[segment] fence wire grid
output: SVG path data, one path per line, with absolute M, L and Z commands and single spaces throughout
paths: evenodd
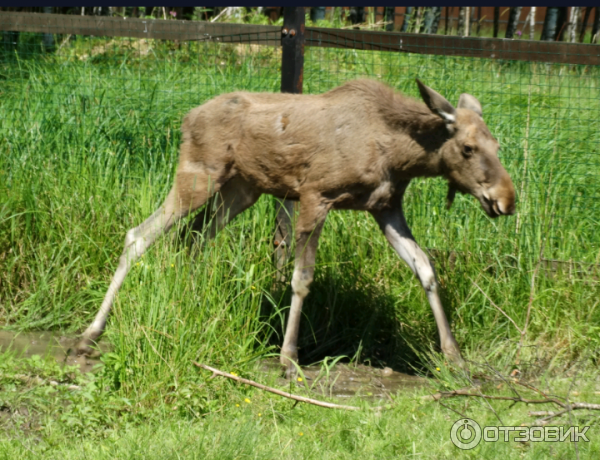
M 600 65 L 564 64 L 553 59 L 524 60 L 461 56 L 456 53 L 432 54 L 413 45 L 410 52 L 389 51 L 389 39 L 367 43 L 351 39 L 337 40 L 330 48 L 324 39 L 306 33 L 303 93 L 322 93 L 354 78 L 378 79 L 407 94 L 418 98 L 417 77 L 455 104 L 463 91 L 480 99 L 486 123 L 501 145 L 500 158 L 514 181 L 518 196 L 516 216 L 489 220 L 472 197 L 459 197 L 450 211 L 445 210 L 446 185 L 442 179 L 414 180 L 406 198 L 406 216 L 421 246 L 444 251 L 479 251 L 508 257 L 581 262 L 587 264 L 600 264 L 600 234 L 597 230 L 600 213 Z M 6 165 L 0 173 L 0 196 L 18 193 L 11 181 L 18 170 L 27 169 L 34 190 L 40 174 L 52 164 L 72 165 L 73 171 L 94 166 L 98 177 L 116 169 L 122 178 L 114 184 L 123 188 L 139 186 L 152 174 L 161 191 L 153 191 L 158 204 L 170 186 L 178 152 L 180 122 L 187 111 L 219 94 L 237 90 L 279 92 L 281 63 L 280 30 L 266 25 L 245 34 L 227 24 L 212 24 L 211 34 L 192 40 L 174 26 L 162 25 L 170 39 L 128 37 L 122 26 L 114 36 L 96 36 L 64 33 L 45 33 L 8 31 L 4 23 L 0 51 L 0 153 Z M 599 56 L 595 46 L 562 44 L 567 53 L 572 48 L 579 56 L 589 50 L 591 63 Z M 469 42 L 475 56 L 487 46 L 485 38 Z M 366 216 L 356 212 L 357 222 Z

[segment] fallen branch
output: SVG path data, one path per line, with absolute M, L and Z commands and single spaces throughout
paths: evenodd
M 587 403 L 583 402 L 566 403 L 555 398 L 547 397 L 543 399 L 526 399 L 521 397 L 507 396 L 497 396 L 478 393 L 473 390 L 453 390 L 455 391 L 443 392 L 439 392 L 433 395 L 422 396 L 422 399 L 427 400 L 438 401 L 442 399 L 458 396 L 473 397 L 478 397 L 491 400 L 501 400 L 512 401 L 516 403 L 535 404 L 554 404 L 559 406 L 567 411 L 572 410 L 584 409 L 591 410 L 600 410 L 600 404 Z
M 355 406 L 339 405 L 337 404 L 324 402 L 296 395 L 286 392 L 246 379 L 227 373 L 203 364 L 198 363 L 194 361 L 193 364 L 196 366 L 212 372 L 214 377 L 216 375 L 228 378 L 247 385 L 253 386 L 260 389 L 294 400 L 332 409 L 337 409 L 353 411 L 360 410 L 360 408 Z

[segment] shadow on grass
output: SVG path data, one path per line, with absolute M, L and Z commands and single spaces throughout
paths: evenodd
M 377 367 L 390 367 L 395 371 L 411 374 L 425 367 L 419 355 L 423 356 L 432 349 L 440 351 L 439 340 L 435 323 L 425 296 L 420 296 L 425 303 L 415 315 L 414 299 L 402 303 L 387 287 L 377 284 L 358 273 L 347 270 L 342 273 L 317 272 L 309 294 L 305 301 L 298 343 L 300 364 L 307 365 L 320 361 L 327 357 L 346 356 L 341 362 L 352 360 Z M 284 331 L 279 317 L 274 320 L 272 303 L 264 298 L 261 315 L 272 327 L 275 332 L 268 338 L 268 343 L 278 349 L 282 344 Z M 277 285 L 272 292 L 272 297 L 283 308 L 291 304 L 291 289 L 289 285 Z M 427 308 L 424 316 L 422 307 Z

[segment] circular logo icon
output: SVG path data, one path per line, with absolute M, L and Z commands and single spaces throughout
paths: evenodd
M 454 445 L 463 450 L 468 450 L 477 446 L 481 440 L 482 436 L 482 430 L 478 423 L 471 419 L 465 418 L 467 419 L 461 419 L 455 422 L 451 429 L 450 437 Z

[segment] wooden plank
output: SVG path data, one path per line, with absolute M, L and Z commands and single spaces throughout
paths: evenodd
M 306 46 L 313 46 L 414 53 L 436 55 L 473 57 L 478 58 L 542 62 L 553 63 L 588 65 L 600 65 L 600 45 L 595 45 L 574 43 L 485 38 L 384 32 L 306 27 Z
M 168 20 L 152 20 L 133 18 L 125 18 L 31 13 L 9 12 L 0 12 L 0 30 L 11 31 L 101 36 L 145 38 L 170 40 L 191 41 L 203 40 L 230 43 L 254 43 L 280 47 L 281 28 L 276 26 L 241 24 L 215 23 L 200 21 Z
M 600 65 L 600 45 L 572 43 L 466 37 L 369 31 L 346 29 L 333 29 L 305 27 L 306 46 L 328 47 L 452 56 L 583 65 Z M 204 40 L 228 43 L 250 43 L 280 46 L 280 27 L 263 25 L 215 23 L 201 21 L 157 20 L 87 16 L 10 12 L 0 12 L 0 30 L 104 36 L 115 36 L 190 41 Z

